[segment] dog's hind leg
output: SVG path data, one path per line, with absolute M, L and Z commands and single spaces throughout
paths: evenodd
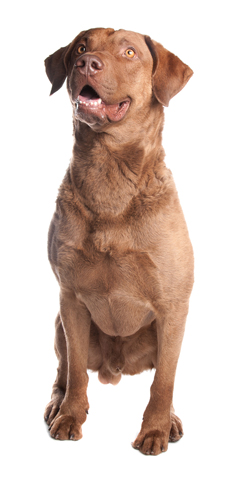
M 67 382 L 67 352 L 65 336 L 59 312 L 58 314 L 55 323 L 55 352 L 59 362 L 57 370 L 57 376 L 54 384 L 52 390 L 51 400 L 46 407 L 44 415 L 45 420 L 49 426 L 59 411 L 60 407 L 65 395 Z

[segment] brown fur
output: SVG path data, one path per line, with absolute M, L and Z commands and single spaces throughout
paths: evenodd
M 192 70 L 174 55 L 146 36 L 122 30 L 95 29 L 80 33 L 70 45 L 57 51 L 45 61 L 47 74 L 52 84 L 51 94 L 58 90 L 67 77 L 67 87 L 73 108 L 74 130 L 75 137 L 72 160 L 59 191 L 55 213 L 50 226 L 48 245 L 50 263 L 60 286 L 60 311 L 56 320 L 55 350 L 59 361 L 58 374 L 53 388 L 52 399 L 45 410 L 45 418 L 50 427 L 50 435 L 57 439 L 78 439 L 82 437 L 81 426 L 85 421 L 89 406 L 86 392 L 88 381 L 87 368 L 97 372 L 101 383 L 118 383 L 122 374 L 134 374 L 156 367 L 149 403 L 145 411 L 141 430 L 133 446 L 146 454 L 158 454 L 168 448 L 168 441 L 177 441 L 183 434 L 181 421 L 174 413 L 172 402 L 175 373 L 184 331 L 189 299 L 193 283 L 193 251 L 171 172 L 165 167 L 161 136 L 164 118 L 163 105 L 167 106 L 171 98 L 182 89 L 192 74 Z M 122 119 L 110 119 L 106 113 L 101 117 L 93 113 L 90 106 L 76 107 L 77 97 L 86 83 L 95 90 L 106 105 L 130 105 Z M 124 52 L 129 48 L 134 48 L 136 55 L 129 59 Z M 80 45 L 86 46 L 86 52 L 76 52 Z M 105 106 L 111 117 L 113 109 Z

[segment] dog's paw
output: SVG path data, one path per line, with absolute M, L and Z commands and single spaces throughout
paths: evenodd
M 168 446 L 168 437 L 169 437 L 168 433 L 156 429 L 146 432 L 141 431 L 132 445 L 136 449 L 137 449 L 144 454 L 149 455 L 157 455 L 167 450 Z
M 162 452 L 167 451 L 168 447 L 168 442 L 175 442 L 179 440 L 183 435 L 183 430 L 181 421 L 175 414 L 171 412 L 170 419 L 171 417 L 171 427 L 169 432 L 169 427 L 163 427 L 151 429 L 150 430 L 144 422 L 141 431 L 134 442 L 133 441 L 132 446 L 140 451 L 144 454 L 149 455 L 157 455 Z
M 50 433 L 51 437 L 60 440 L 72 440 L 76 441 L 82 438 L 82 428 L 81 423 L 77 421 L 75 417 L 68 415 L 60 415 L 54 419 L 50 428 Z
M 175 442 L 179 440 L 183 435 L 183 429 L 181 420 L 173 413 L 171 413 L 171 428 L 169 438 L 169 442 Z
M 64 398 L 64 393 L 62 393 L 54 396 L 50 402 L 48 404 L 45 409 L 44 418 L 48 425 L 50 426 L 52 422 L 58 413 L 60 409 L 60 407 Z

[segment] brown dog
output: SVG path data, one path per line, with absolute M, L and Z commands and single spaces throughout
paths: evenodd
M 174 413 L 172 402 L 175 374 L 184 331 L 189 299 L 193 283 L 193 251 L 171 172 L 165 166 L 161 138 L 164 118 L 163 106 L 186 85 L 193 71 L 177 57 L 146 36 L 128 31 L 98 28 L 81 33 L 66 47 L 60 49 L 45 60 L 47 75 L 52 84 L 51 94 L 57 91 L 67 78 L 67 88 L 73 108 L 74 143 L 72 160 L 59 191 L 56 210 L 50 226 L 48 245 L 50 263 L 60 286 L 60 311 L 56 320 L 55 350 L 59 361 L 58 374 L 53 387 L 52 398 L 45 411 L 45 419 L 50 426 L 50 433 L 53 438 L 78 440 L 82 436 L 81 425 L 85 422 L 89 407 L 87 396 L 88 370 L 98 371 L 100 382 L 118 384 L 122 374 L 134 374 L 156 367 L 156 372 L 140 433 L 132 445 L 145 454 L 157 454 L 168 449 L 168 441 L 178 441 L 183 433 L 181 421 Z

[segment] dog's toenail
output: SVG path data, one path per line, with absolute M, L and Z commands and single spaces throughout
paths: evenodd
M 89 414 L 89 411 L 88 410 L 84 411 L 87 413 L 85 414 Z
M 73 440 L 74 438 L 74 434 L 71 434 L 70 436 L 70 440 Z
M 131 443 L 132 445 L 135 449 L 139 449 L 140 445 L 141 444 L 134 444 L 133 442 Z
M 59 434 L 58 433 L 55 437 L 57 440 L 59 438 Z

